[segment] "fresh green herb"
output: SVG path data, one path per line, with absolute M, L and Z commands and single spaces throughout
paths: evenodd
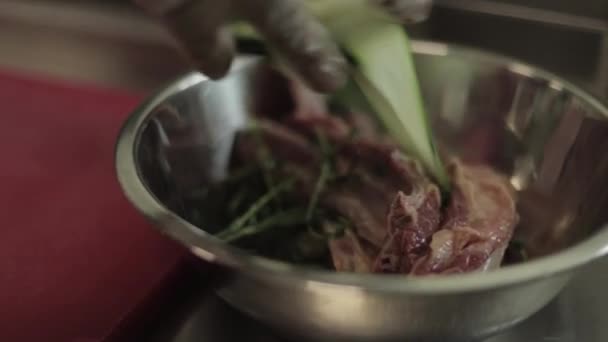
M 331 150 L 324 134 L 320 130 L 316 130 L 316 135 L 319 142 L 320 150 L 321 148 L 322 159 L 319 176 L 318 177 L 312 194 L 309 203 L 307 210 L 306 217 L 308 222 L 312 221 L 311 220 L 318 204 L 319 198 L 325 187 L 327 182 L 330 177 L 331 171 Z
M 232 214 L 236 213 L 239 208 L 243 205 L 246 200 L 249 193 L 249 188 L 247 187 L 241 187 L 238 191 L 230 200 L 228 204 L 228 211 L 231 215 Z
M 293 208 L 284 211 L 280 211 L 254 224 L 247 225 L 239 229 L 233 230 L 227 230 L 216 235 L 217 237 L 227 242 L 232 242 L 240 239 L 246 237 L 266 232 L 272 229 L 282 227 L 286 227 L 304 224 L 306 221 L 305 209 L 301 208 Z
M 315 184 L 314 190 L 310 199 L 308 207 L 306 216 L 308 221 L 312 220 L 313 215 L 316 209 L 318 204 L 319 198 L 325 187 L 327 181 L 330 175 L 330 166 L 328 162 L 324 161 L 321 165 L 320 173 Z
M 257 154 L 258 162 L 262 171 L 264 181 L 268 190 L 276 186 L 276 181 L 273 172 L 276 168 L 278 164 L 276 160 L 272 156 L 268 147 L 264 141 L 261 130 L 257 122 L 254 120 L 251 122 L 253 135 L 257 146 Z M 282 209 L 282 200 L 280 194 L 272 200 L 277 209 Z
M 223 236 L 233 234 L 239 230 L 244 226 L 263 208 L 272 200 L 277 196 L 283 192 L 288 190 L 292 187 L 294 183 L 294 179 L 289 179 L 282 182 L 276 186 L 270 189 L 267 193 L 262 196 L 250 206 L 246 212 L 235 220 L 229 225 L 227 229 L 217 234 L 218 237 L 223 238 Z
M 256 149 L 258 161 L 261 168 L 263 172 L 264 179 L 268 188 L 272 188 L 274 185 L 274 180 L 271 172 L 276 166 L 276 162 L 272 156 L 270 152 L 263 139 L 262 132 L 257 122 L 254 119 L 251 124 L 252 126 L 251 133 L 252 131 L 256 145 Z

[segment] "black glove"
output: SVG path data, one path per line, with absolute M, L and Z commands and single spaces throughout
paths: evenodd
M 226 25 L 231 20 L 245 20 L 253 26 L 271 43 L 310 86 L 319 91 L 332 91 L 341 86 L 346 78 L 346 62 L 326 30 L 306 9 L 303 0 L 133 0 L 140 6 L 163 19 L 181 42 L 200 70 L 213 79 L 222 77 L 228 70 L 235 51 L 234 42 Z M 406 23 L 424 20 L 428 16 L 432 0 L 368 0 L 385 8 L 396 17 Z

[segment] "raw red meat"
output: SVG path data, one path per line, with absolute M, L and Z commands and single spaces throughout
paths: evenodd
M 238 157 L 243 162 L 253 161 L 258 152 L 254 134 L 259 134 L 270 154 L 283 165 L 284 175 L 296 178 L 298 192 L 304 198 L 309 198 L 314 190 L 323 159 L 319 145 L 319 134 L 329 141 L 332 151 L 333 177 L 341 180 L 332 183 L 324 189 L 319 199 L 320 205 L 338 214 L 350 222 L 351 228 L 343 237 L 331 240 L 329 246 L 335 269 L 339 271 L 394 273 L 421 275 L 439 273 L 446 274 L 488 269 L 498 267 L 518 221 L 514 195 L 506 179 L 489 167 L 465 164 L 455 159 L 449 166 L 453 189 L 446 209 L 442 211 L 442 200 L 440 190 L 425 173 L 419 162 L 405 156 L 390 138 L 380 133 L 372 120 L 362 115 L 354 114 L 339 116 L 323 114 L 318 110 L 308 112 L 296 103 L 294 115 L 276 119 L 258 118 L 258 133 L 244 133 L 237 142 Z

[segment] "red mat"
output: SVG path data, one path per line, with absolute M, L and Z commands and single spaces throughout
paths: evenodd
M 124 198 L 117 183 L 113 163 L 113 148 L 119 128 L 126 116 L 141 99 L 141 95 L 78 85 L 62 84 L 52 81 L 42 81 L 0 72 L 0 155 L 2 159 L 0 170 L 0 214 L 3 222 L 0 232 L 0 341 L 107 341 L 132 313 L 136 311 L 167 283 L 183 260 L 184 251 L 152 229 Z

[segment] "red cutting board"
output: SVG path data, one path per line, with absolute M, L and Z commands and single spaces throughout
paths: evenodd
M 184 259 L 184 250 L 152 229 L 124 198 L 117 183 L 113 163 L 113 149 L 120 126 L 128 114 L 142 98 L 139 94 L 30 78 L 0 71 L 0 216 L 2 224 L 0 231 L 0 341 L 22 342 L 39 341 L 108 341 L 116 329 L 168 281 Z

